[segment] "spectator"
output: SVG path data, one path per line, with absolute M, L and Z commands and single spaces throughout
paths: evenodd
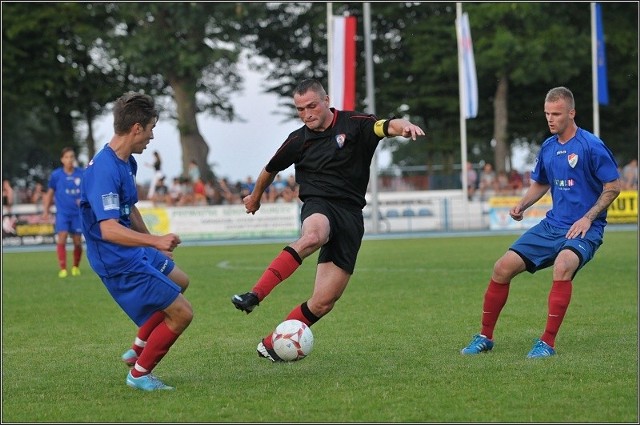
M 195 159 L 192 159 L 189 164 L 188 167 L 188 171 L 187 169 L 189 179 L 191 183 L 195 183 L 201 176 L 200 170 Z
M 508 184 L 512 195 L 516 195 L 520 193 L 524 186 L 523 183 L 523 178 L 517 170 L 512 169 L 508 176 Z
M 169 189 L 169 205 L 177 205 L 180 203 L 182 195 L 182 188 L 181 184 L 180 177 L 174 177 L 172 184 Z
M 147 163 L 146 165 L 152 167 L 154 170 L 154 176 L 151 183 L 149 192 L 147 196 L 148 199 L 154 199 L 154 193 L 155 189 L 161 177 L 165 177 L 164 176 L 161 170 L 162 166 L 162 161 L 160 155 L 158 151 L 153 151 L 154 160 L 152 164 Z
M 509 179 L 507 175 L 506 171 L 501 171 L 497 173 L 496 184 L 496 189 L 497 195 L 503 196 L 507 195 L 511 195 L 511 192 L 509 184 Z
M 295 179 L 295 174 L 290 174 L 287 179 L 286 186 L 282 193 L 282 197 L 285 202 L 292 202 L 297 200 L 299 188 L 297 183 Z
M 628 164 L 623 167 L 622 172 L 622 186 L 623 190 L 638 190 L 638 159 L 632 159 Z
M 282 197 L 283 192 L 288 184 L 282 179 L 281 173 L 278 173 L 270 187 L 269 198 L 269 202 L 275 202 Z
M 251 176 L 247 176 L 246 180 L 241 185 L 241 190 L 240 197 L 243 198 L 249 195 L 253 190 L 255 186 L 255 182 L 253 180 Z
M 12 206 L 14 205 L 14 199 L 15 195 L 9 179 L 3 179 L 2 188 L 2 196 L 3 214 L 10 214 L 12 210 Z
M 222 203 L 227 204 L 235 204 L 240 202 L 239 196 L 233 192 L 232 188 L 229 184 L 227 177 L 220 179 L 219 183 L 221 192 Z
M 193 201 L 194 205 L 207 205 L 207 199 L 205 183 L 203 181 L 199 176 L 193 184 Z
M 482 171 L 479 177 L 479 186 L 481 201 L 485 201 L 486 199 L 485 195 L 488 191 L 493 192 L 497 191 L 497 178 L 495 172 L 491 163 L 485 163 Z
M 470 202 L 473 198 L 477 187 L 478 181 L 478 175 L 471 162 L 467 162 L 466 166 L 467 180 L 467 194 Z M 461 180 L 462 182 L 462 177 Z
M 36 204 L 40 208 L 43 204 L 43 198 L 45 193 L 43 189 L 43 186 L 41 182 L 35 182 L 34 186 L 29 196 L 29 200 L 32 204 Z
M 154 206 L 161 204 L 171 204 L 171 201 L 169 193 L 169 189 L 165 183 L 165 175 L 160 175 L 156 184 L 153 191 L 153 195 L 151 198 Z

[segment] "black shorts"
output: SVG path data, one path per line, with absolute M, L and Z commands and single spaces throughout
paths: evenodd
M 318 263 L 332 262 L 350 274 L 353 274 L 357 257 L 361 244 L 364 233 L 364 224 L 362 210 L 354 208 L 348 208 L 327 200 L 319 198 L 311 198 L 304 202 L 301 211 L 301 221 L 303 221 L 312 214 L 319 213 L 327 217 L 330 224 L 330 230 L 329 241 L 321 247 L 318 259 Z

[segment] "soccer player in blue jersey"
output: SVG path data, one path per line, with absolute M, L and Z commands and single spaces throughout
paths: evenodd
M 149 391 L 175 389 L 165 384 L 152 374 L 153 370 L 192 321 L 193 313 L 191 305 L 182 294 L 189 280 L 184 276 L 172 276 L 175 266 L 164 253 L 171 253 L 181 242 L 179 236 L 172 233 L 164 235 L 153 235 L 148 233 L 136 205 L 138 197 L 135 179 L 138 166 L 133 154 L 141 154 L 151 141 L 158 116 L 153 99 L 147 95 L 130 92 L 116 99 L 113 110 L 115 135 L 90 162 L 83 176 L 80 206 L 83 232 L 87 246 L 87 258 L 92 268 L 99 276 L 112 297 L 144 334 L 138 333 L 139 344 L 134 344 L 138 349 L 129 359 L 135 362 L 126 379 L 126 384 L 134 388 Z
M 294 163 L 296 180 L 299 185 L 299 198 L 303 203 L 301 211 L 302 232 L 299 239 L 285 247 L 271 262 L 250 292 L 232 296 L 232 302 L 236 308 L 248 314 L 281 282 L 293 274 L 305 258 L 320 249 L 312 297 L 292 310 L 285 319 L 297 319 L 311 326 L 332 310 L 345 289 L 354 270 L 364 231 L 362 208 L 366 205 L 365 197 L 373 155 L 380 140 L 388 136 L 400 136 L 414 139 L 425 134 L 421 128 L 404 119 L 379 119 L 373 115 L 354 111 L 341 111 L 331 107 L 329 98 L 320 82 L 310 79 L 301 82 L 294 90 L 293 99 L 303 126 L 291 133 L 260 173 L 250 194 L 243 198 L 246 212 L 252 214 L 259 210 L 263 193 L 272 183 L 277 174 Z M 256 347 L 259 355 L 272 361 L 281 361 L 273 349 L 270 332 Z
M 60 160 L 63 165 L 53 170 L 48 183 L 48 188 L 43 200 L 43 218 L 48 220 L 53 200 L 56 207 L 55 225 L 57 258 L 60 269 L 58 275 L 62 279 L 68 277 L 66 244 L 69 234 L 73 242 L 73 263 L 71 271 L 72 276 L 77 276 L 81 274 L 79 266 L 83 251 L 79 204 L 80 200 L 80 191 L 83 169 L 76 166 L 76 157 L 73 147 L 64 147 L 62 151 Z
M 518 238 L 494 265 L 492 276 L 484 296 L 480 333 L 474 336 L 469 345 L 461 350 L 461 354 L 470 355 L 489 351 L 494 347 L 493 332 L 500 313 L 507 300 L 511 279 L 525 271 L 532 273 L 553 266 L 553 280 L 548 298 L 548 315 L 545 329 L 528 354 L 527 358 L 543 358 L 556 354 L 555 339 L 569 305 L 572 292 L 572 282 L 579 270 L 592 259 L 602 243 L 608 207 L 619 194 L 621 186 L 617 165 L 612 153 L 598 137 L 577 126 L 574 120 L 576 112 L 573 93 L 565 87 L 557 87 L 550 90 L 545 97 L 544 112 L 551 135 L 542 145 L 531 178 L 531 185 L 520 201 L 510 210 L 510 216 L 517 221 L 522 220 L 524 212 L 550 190 L 552 199 L 552 207 L 541 222 L 528 230 Z

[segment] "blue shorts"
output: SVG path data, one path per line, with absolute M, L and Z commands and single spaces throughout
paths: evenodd
M 174 302 L 181 292 L 181 288 L 146 259 L 139 263 L 124 273 L 111 277 L 102 277 L 103 283 L 116 302 L 138 327 L 142 326 L 156 311 L 163 310 Z
M 158 270 L 166 276 L 168 276 L 175 267 L 175 262 L 160 251 L 154 248 L 147 247 L 143 249 L 145 250 L 145 255 L 150 263 Z
M 593 258 L 597 249 L 603 244 L 603 236 L 600 229 L 590 228 L 584 238 L 566 239 L 567 228 L 559 228 L 549 225 L 546 219 L 542 221 L 528 230 L 515 241 L 509 249 L 519 255 L 524 261 L 526 265 L 526 270 L 530 273 L 552 266 L 558 254 L 564 249 L 568 249 L 572 251 L 578 256 L 580 264 L 575 273 Z
M 62 232 L 66 232 L 72 234 L 81 234 L 82 232 L 81 217 L 79 211 L 76 211 L 72 213 L 65 213 L 64 211 L 60 211 L 55 213 L 55 229 L 56 233 Z

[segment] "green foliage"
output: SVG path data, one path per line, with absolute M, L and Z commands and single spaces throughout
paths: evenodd
M 91 156 L 94 143 L 89 125 L 125 90 L 140 90 L 175 100 L 166 113 L 178 119 L 184 163 L 193 157 L 206 159 L 207 143 L 197 131 L 196 115 L 204 112 L 230 121 L 236 118 L 230 99 L 243 85 L 237 66 L 241 54 L 247 54 L 252 67 L 265 72 L 264 90 L 281 96 L 281 111 L 288 117 L 295 117 L 290 93 L 300 79 L 312 77 L 327 81 L 327 4 L 314 2 L 182 3 L 2 3 L 3 63 L 3 154 L 3 173 L 14 179 L 29 173 L 46 175 L 58 162 L 59 149 L 69 144 L 85 150 Z M 549 135 L 541 112 L 544 94 L 554 85 L 570 86 L 576 98 L 578 125 L 593 129 L 591 67 L 590 16 L 589 3 L 464 3 L 463 10 L 469 13 L 479 87 L 479 115 L 467 121 L 468 152 L 470 161 L 490 160 L 495 152 L 489 143 L 497 130 L 495 107 L 506 102 L 508 113 L 506 125 L 507 142 L 538 145 Z M 375 112 L 380 116 L 406 116 L 426 128 L 428 137 L 416 143 L 387 140 L 395 165 L 418 165 L 460 162 L 459 109 L 455 4 L 443 2 L 383 2 L 371 4 L 371 33 L 374 68 Z M 601 135 L 622 164 L 637 155 L 638 125 L 638 4 L 633 2 L 602 3 L 611 104 L 600 108 Z M 332 3 L 335 16 L 347 13 L 358 17 L 357 109 L 366 110 L 366 90 L 363 7 L 361 3 Z M 495 98 L 499 79 L 509 79 L 506 99 Z
M 595 259 L 577 275 L 571 304 L 556 342 L 557 356 L 537 361 L 524 358 L 544 327 L 551 270 L 516 277 L 496 331 L 494 351 L 475 357 L 460 356 L 459 351 L 479 329 L 483 294 L 494 262 L 516 237 L 512 235 L 465 237 L 422 237 L 400 240 L 364 240 L 352 281 L 333 311 L 314 326 L 315 348 L 309 357 L 296 363 L 273 364 L 256 356 L 255 346 L 290 310 L 311 295 L 316 257 L 309 257 L 293 276 L 276 288 L 252 314 L 246 315 L 232 307 L 230 295 L 250 288 L 283 243 L 179 247 L 175 253 L 177 263 L 190 275 L 191 283 L 186 295 L 194 307 L 194 321 L 154 371 L 177 391 L 144 394 L 125 386 L 126 369 L 118 357 L 132 342 L 136 330 L 83 260 L 81 277 L 58 280 L 55 251 L 3 253 L 2 318 L 3 422 L 53 423 L 58 422 L 253 422 L 370 422 L 537 422 L 542 423 L 637 422 L 638 418 L 638 268 L 637 231 L 616 231 L 610 226 Z

